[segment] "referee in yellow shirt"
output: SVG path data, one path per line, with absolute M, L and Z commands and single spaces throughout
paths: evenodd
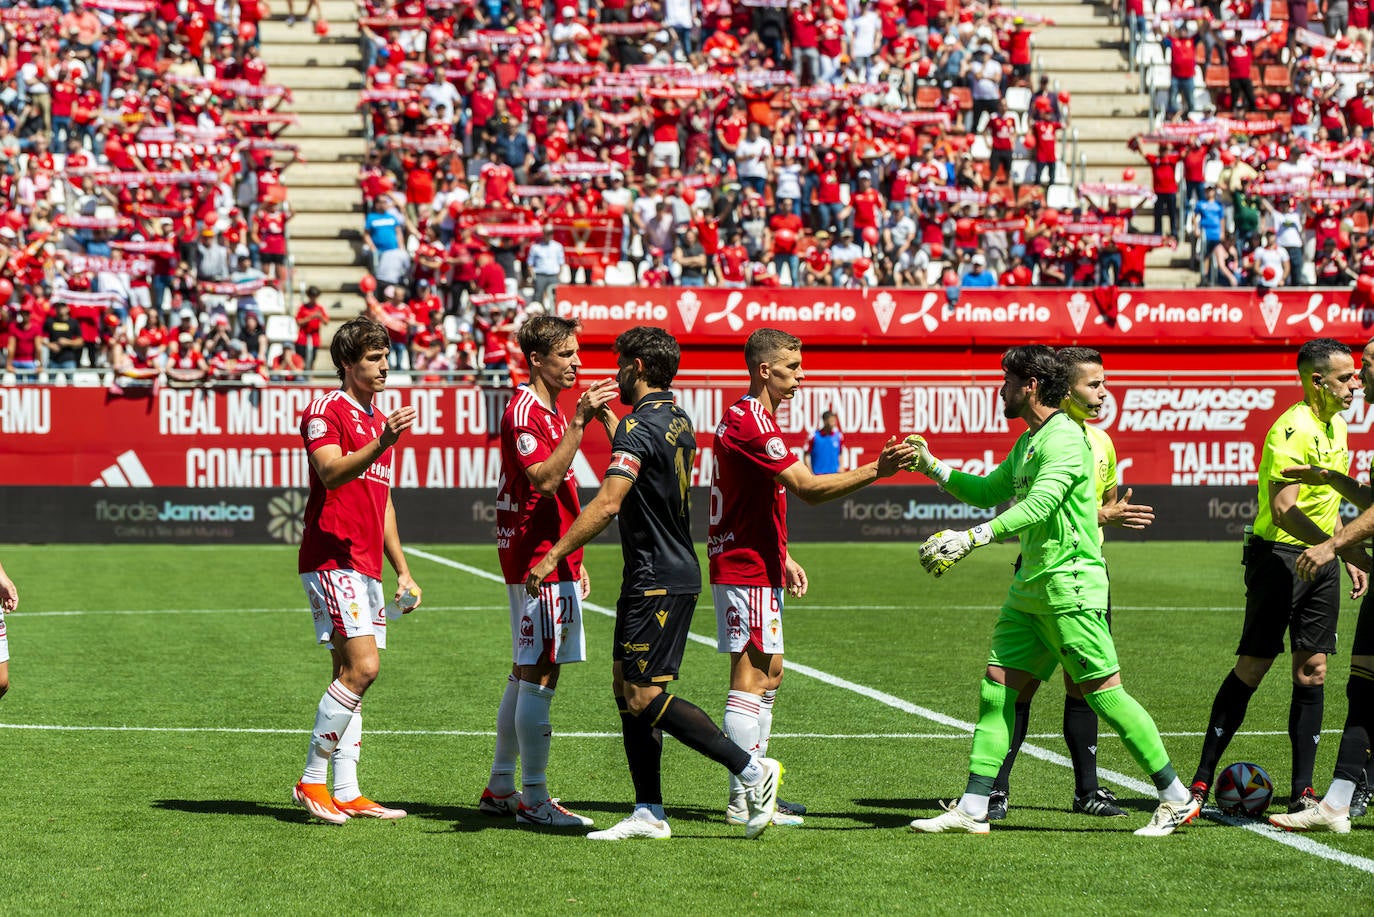
M 1192 784 L 1193 795 L 1204 802 L 1222 754 L 1242 724 L 1251 697 L 1283 648 L 1284 633 L 1289 633 L 1293 686 L 1288 728 L 1292 750 L 1290 813 L 1317 805 L 1311 782 L 1322 720 L 1327 655 L 1335 650 L 1340 596 L 1340 561 L 1331 561 L 1310 580 L 1302 580 L 1295 572 L 1296 561 L 1308 546 L 1322 543 L 1340 529 L 1340 496 L 1333 488 L 1308 486 L 1285 478 L 1281 471 L 1289 466 L 1308 465 L 1346 473 L 1350 464 L 1346 423 L 1339 413 L 1350 406 L 1360 385 L 1349 347 L 1334 339 L 1320 337 L 1301 346 L 1296 360 L 1305 398 L 1279 416 L 1265 438 L 1258 476 L 1258 512 L 1244 549 L 1246 600 L 1244 624 L 1235 665 L 1217 691 L 1205 734 L 1201 759 Z M 1347 563 L 1353 585 L 1352 596 L 1362 595 L 1367 586 L 1366 574 Z

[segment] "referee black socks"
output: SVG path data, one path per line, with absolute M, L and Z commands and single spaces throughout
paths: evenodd
M 1200 762 L 1193 779 L 1194 784 L 1200 781 L 1210 786 L 1214 780 L 1219 761 L 1233 737 L 1243 723 L 1249 701 L 1257 689 L 1246 684 L 1231 670 L 1221 685 L 1214 700 L 1203 743 Z
M 1317 746 L 1319 741 L 1324 707 L 1324 689 L 1322 685 L 1307 685 L 1293 684 L 1290 707 L 1288 729 L 1292 750 L 1291 786 L 1294 800 L 1312 785 Z
M 616 701 L 620 711 L 624 747 L 635 793 L 636 805 L 662 805 L 661 771 L 662 733 L 645 719 L 631 714 L 623 697 L 617 697 Z
M 665 692 L 656 696 L 637 717 L 651 728 L 656 727 L 667 732 L 683 744 L 725 766 L 733 773 L 739 775 L 748 769 L 752 760 L 747 752 L 728 738 L 703 710 L 680 697 Z

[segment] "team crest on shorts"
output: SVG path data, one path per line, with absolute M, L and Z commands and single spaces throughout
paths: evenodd
M 522 617 L 520 625 L 520 632 L 522 636 L 528 637 L 532 637 L 534 630 L 532 619 L 527 615 Z
M 647 667 L 647 661 L 642 659 L 637 660 L 637 665 L 641 674 L 644 673 Z
M 349 612 L 351 616 L 355 621 L 359 619 L 360 609 L 358 603 L 350 603 Z
M 726 617 L 726 621 L 727 627 L 731 635 L 737 635 L 743 632 L 743 624 L 741 616 L 735 608 L 732 607 L 727 610 Z
M 776 638 L 780 630 L 780 620 L 775 617 L 769 621 L 768 628 L 772 637 Z

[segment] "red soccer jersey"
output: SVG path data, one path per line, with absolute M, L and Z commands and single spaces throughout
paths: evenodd
M 754 397 L 746 396 L 730 407 L 716 430 L 713 447 L 714 473 L 711 492 L 708 550 L 711 584 L 746 585 L 780 588 L 785 585 L 784 563 L 787 552 L 785 487 L 774 479 L 799 459 L 787 448 L 774 418 Z
M 1014 146 L 1014 141 L 1017 131 L 1016 118 L 1011 115 L 992 117 L 989 122 L 989 128 L 992 138 L 991 148 L 998 150 L 1012 150 Z
M 553 498 L 543 496 L 533 487 L 525 470 L 548 459 L 567 430 L 567 420 L 557 410 L 546 407 L 528 385 L 520 385 L 504 413 L 500 428 L 501 474 L 497 497 L 497 534 L 499 556 L 506 584 L 523 584 L 529 572 L 568 529 L 581 510 L 570 469 Z M 562 561 L 548 580 L 552 582 L 572 582 L 580 578 L 582 550 L 578 549 Z
M 305 524 L 300 548 L 298 570 L 303 573 L 334 569 L 351 569 L 375 579 L 381 580 L 386 502 L 392 480 L 394 450 L 388 448 L 360 477 L 332 490 L 326 489 L 312 465 L 309 473 L 310 491 L 304 518 Z M 300 430 L 309 454 L 326 445 L 338 445 L 345 455 L 358 451 L 380 435 L 387 417 L 374 406 L 369 413 L 341 389 L 314 400 L 302 415 Z

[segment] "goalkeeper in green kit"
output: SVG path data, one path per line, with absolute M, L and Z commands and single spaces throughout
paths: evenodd
M 1118 660 L 1106 618 L 1109 583 L 1097 533 L 1098 494 L 1095 489 L 1091 451 L 1082 428 L 1058 408 L 1068 392 L 1069 370 L 1048 346 L 1032 345 L 1009 349 L 1002 358 L 1004 415 L 1028 424 L 1007 458 L 985 478 L 953 470 L 933 456 L 920 436 L 907 438 L 919 451 L 913 466 L 965 503 L 987 508 L 1015 499 L 1016 504 L 990 521 L 963 532 L 941 531 L 927 540 L 919 549 L 922 566 L 938 578 L 971 551 L 994 540 L 1018 537 L 1023 557 L 995 626 L 986 674 L 980 685 L 979 717 L 974 735 L 967 788 L 961 798 L 936 817 L 910 822 L 913 832 L 987 834 L 989 795 L 1009 747 L 1017 693 L 1033 679 L 1045 681 L 1061 663 L 1098 716 L 1117 732 L 1133 758 L 1159 790 L 1160 802 L 1149 823 L 1134 833 L 1143 836 L 1164 836 L 1195 818 L 1201 808 L 1178 778 L 1152 718 L 1121 684 Z

